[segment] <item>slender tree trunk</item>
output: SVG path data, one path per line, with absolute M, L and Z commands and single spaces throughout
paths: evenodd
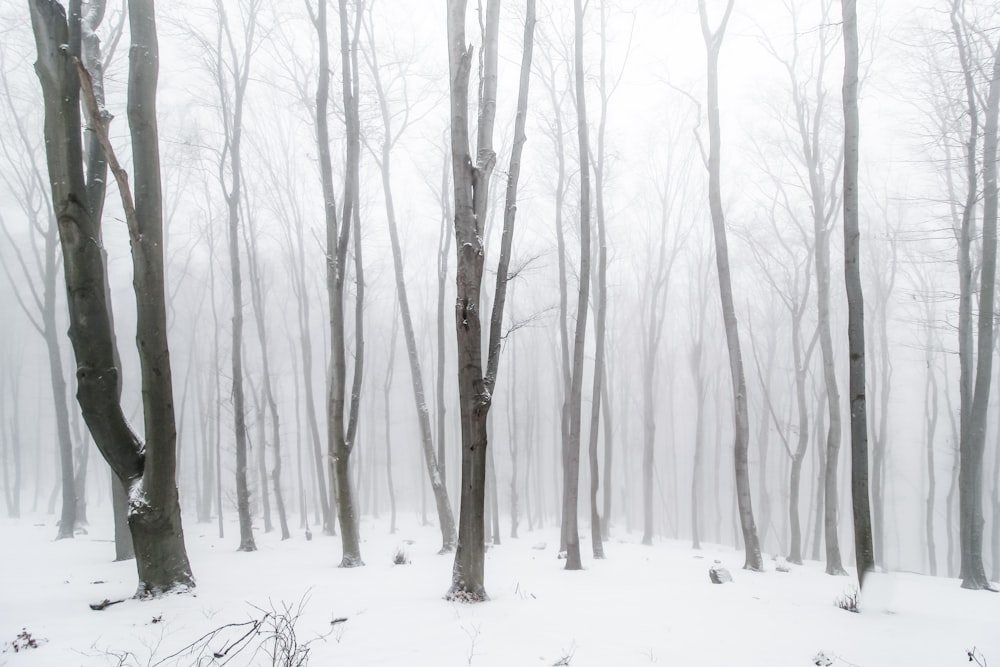
M 446 422 L 447 410 L 445 400 L 445 363 L 446 359 L 445 338 L 445 294 L 452 235 L 450 224 L 453 220 L 452 209 L 448 192 L 450 159 L 446 152 L 442 167 L 441 198 L 442 215 L 437 266 L 438 285 L 437 294 L 437 358 L 436 381 L 436 416 L 437 462 L 441 482 L 446 492 L 448 479 L 447 474 Z
M 563 489 L 563 530 L 566 540 L 566 570 L 582 570 L 579 541 L 578 520 L 579 468 L 581 434 L 582 388 L 590 287 L 591 239 L 591 214 L 589 144 L 586 106 L 585 75 L 583 61 L 583 0 L 574 0 L 575 37 L 574 44 L 574 66 L 578 135 L 580 185 L 580 267 L 571 377 L 568 402 L 568 437 L 563 465 L 564 472 Z
M 858 173 L 860 128 L 858 108 L 858 45 L 856 0 L 843 0 L 843 27 L 845 51 L 843 98 L 845 129 L 844 186 L 844 209 L 845 277 L 848 306 L 848 336 L 850 359 L 849 392 L 851 416 L 851 481 L 856 561 L 859 586 L 863 586 L 865 575 L 874 569 L 874 557 L 868 472 L 868 431 L 866 395 L 864 306 L 860 270 L 860 251 Z
M 383 384 L 383 405 L 386 454 L 386 478 L 390 503 L 391 517 L 390 522 L 390 534 L 395 534 L 397 527 L 397 518 L 396 495 L 393 478 L 392 463 L 392 449 L 391 416 L 393 412 L 390 398 L 394 368 L 396 342 L 398 331 L 398 320 L 394 317 L 392 323 L 392 331 L 390 340 L 385 380 Z
M 924 412 L 926 416 L 925 439 L 927 470 L 927 496 L 925 506 L 925 540 L 927 545 L 928 565 L 931 576 L 937 576 L 937 555 L 936 551 L 934 519 L 936 488 L 936 479 L 934 450 L 938 413 L 938 392 L 933 351 L 934 340 L 932 332 L 933 312 L 929 296 L 924 307 L 928 310 L 925 322 L 926 336 L 926 358 L 927 380 L 925 384 L 924 403 Z
M 379 68 L 372 27 L 369 28 L 370 51 L 368 57 L 379 103 L 383 125 L 384 135 L 380 155 L 377 159 L 381 173 L 396 285 L 396 294 L 407 350 L 412 387 L 418 420 L 423 456 L 436 506 L 442 538 L 441 554 L 454 551 L 457 538 L 454 518 L 438 456 L 441 452 L 435 452 L 429 410 L 409 303 L 404 272 L 402 252 L 398 234 L 390 170 L 392 145 L 400 135 L 393 133 L 390 111 L 379 73 Z M 439 422 L 439 435 L 443 436 L 444 427 Z M 438 357 L 443 359 L 441 348 L 439 344 Z M 443 294 L 439 292 L 439 301 L 443 299 Z M 443 409 L 443 402 L 439 398 L 439 404 Z M 439 420 L 443 420 L 439 411 Z
M 749 480 L 748 457 L 749 425 L 745 379 L 731 282 L 727 236 L 721 194 L 721 138 L 718 91 L 718 60 L 729 17 L 732 10 L 733 0 L 729 0 L 723 19 L 714 34 L 710 29 L 704 0 L 699 0 L 699 9 L 708 62 L 708 108 L 710 143 L 708 160 L 709 176 L 709 195 L 723 315 L 728 346 L 734 405 L 735 442 L 734 451 L 738 507 L 746 558 L 744 568 L 754 570 L 763 570 L 763 564 L 753 515 Z

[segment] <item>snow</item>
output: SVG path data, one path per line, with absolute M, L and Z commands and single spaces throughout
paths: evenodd
M 110 519 L 73 540 L 52 541 L 56 529 L 44 519 L 0 520 L 5 542 L 0 558 L 0 651 L 7 649 L 23 629 L 40 642 L 38 648 L 0 652 L 0 665 L 116 665 L 127 650 L 125 665 L 155 664 L 216 628 L 261 617 L 266 610 L 304 607 L 294 630 L 300 643 L 324 635 L 310 645 L 310 665 L 437 667 L 455 665 L 508 666 L 569 664 L 573 667 L 660 664 L 686 666 L 808 666 L 821 655 L 833 665 L 868 667 L 968 665 L 968 649 L 1000 665 L 1000 595 L 960 590 L 957 580 L 906 574 L 876 575 L 857 615 L 835 608 L 834 599 L 852 590 L 852 578 L 825 576 L 819 563 L 791 567 L 791 571 L 758 573 L 742 571 L 742 553 L 723 546 L 692 551 L 686 543 L 667 541 L 645 548 L 633 540 L 613 540 L 606 545 L 608 560 L 587 562 L 585 571 L 565 572 L 556 557 L 557 529 L 529 532 L 488 550 L 486 568 L 489 602 L 470 606 L 446 601 L 453 556 L 436 554 L 441 539 L 436 527 L 418 527 L 415 516 L 401 515 L 402 531 L 388 536 L 388 521 L 365 520 L 362 525 L 364 568 L 340 569 L 340 538 L 319 537 L 280 542 L 276 534 L 257 533 L 258 553 L 237 553 L 238 530 L 229 524 L 226 539 L 218 540 L 215 525 L 186 524 L 186 538 L 198 586 L 194 593 L 141 602 L 130 599 L 95 612 L 88 604 L 131 597 L 135 589 L 134 563 L 114 563 Z M 709 582 L 708 569 L 717 558 L 733 574 L 734 582 L 719 586 Z M 228 664 L 271 664 L 266 654 L 247 651 Z M 185 654 L 163 665 L 196 665 L 196 656 Z M 410 558 L 411 564 L 392 564 L 399 548 Z M 225 639 L 219 638 L 207 648 L 220 651 Z M 110 513 L 92 507 L 92 515 Z

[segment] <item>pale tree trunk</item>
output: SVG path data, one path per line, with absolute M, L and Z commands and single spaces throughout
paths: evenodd
M 261 495 L 264 506 L 265 533 L 272 530 L 268 495 L 267 490 L 268 476 L 266 466 L 266 437 L 263 426 L 265 419 L 265 408 L 270 417 L 271 435 L 271 443 L 273 450 L 273 464 L 270 477 L 273 487 L 282 541 L 290 537 L 281 482 L 282 457 L 280 421 L 274 393 L 270 363 L 270 357 L 267 337 L 265 293 L 257 243 L 258 232 L 252 216 L 248 216 L 250 231 L 245 240 L 251 289 L 251 296 L 262 360 L 262 376 L 260 417 L 262 422 L 261 435 L 258 440 L 261 464 Z
M 256 432 L 253 438 L 248 437 L 248 447 L 256 453 L 255 463 L 257 479 L 257 494 L 260 504 L 260 515 L 263 520 L 265 534 L 273 531 L 271 516 L 270 499 L 267 482 L 266 449 L 266 439 L 265 432 L 266 426 L 265 405 L 261 395 L 263 390 L 258 391 L 252 377 L 248 377 L 249 393 L 253 402 L 253 410 Z M 254 503 L 254 514 L 258 509 Z
M 889 432 L 888 425 L 892 372 L 888 327 L 888 309 L 891 302 L 898 267 L 897 254 L 897 232 L 890 229 L 884 242 L 888 247 L 888 255 L 879 254 L 877 245 L 869 245 L 872 265 L 881 268 L 873 282 L 874 295 L 872 313 L 875 321 L 876 337 L 867 339 L 873 370 L 869 391 L 874 399 L 871 411 L 872 466 L 871 475 L 872 532 L 875 566 L 886 570 L 885 536 L 886 531 L 885 514 L 885 487 Z M 888 211 L 882 206 L 883 219 L 887 217 Z
M 38 58 L 36 65 L 45 103 L 46 151 L 54 209 L 60 212 L 58 219 L 70 313 L 70 337 L 77 362 L 78 400 L 95 442 L 121 482 L 129 487 L 129 524 L 136 548 L 139 598 L 187 589 L 195 585 L 185 551 L 175 479 L 176 436 L 166 325 L 162 246 L 162 213 L 155 97 L 158 69 L 158 49 L 152 1 L 129 0 L 132 46 L 128 82 L 128 119 L 132 142 L 135 190 L 134 201 L 124 172 L 115 160 L 107 134 L 108 113 L 98 103 L 90 77 L 80 59 L 80 3 L 73 2 L 68 16 L 58 2 L 32 0 L 30 10 Z M 121 191 L 132 248 L 137 309 L 137 332 L 146 441 L 142 444 L 127 422 L 121 408 L 121 390 L 107 290 L 91 287 L 107 284 L 101 245 L 92 241 L 101 237 L 100 211 L 93 203 L 97 192 L 103 200 L 103 185 L 87 179 L 95 175 L 96 151 L 108 158 Z M 101 119 L 90 125 L 98 140 L 87 142 L 85 176 L 80 111 L 81 83 L 90 119 Z M 100 10 L 99 2 L 87 10 Z
M 390 534 L 395 534 L 397 527 L 397 513 L 395 488 L 393 478 L 392 461 L 391 417 L 392 413 L 390 397 L 395 363 L 395 351 L 398 332 L 398 319 L 393 317 L 385 379 L 383 383 L 383 409 L 386 455 L 386 478 L 389 497 L 391 514 L 390 523 Z
M 924 526 L 929 572 L 933 576 L 937 576 L 937 553 L 935 539 L 935 524 L 934 519 L 936 488 L 935 455 L 934 450 L 938 418 L 939 402 L 935 362 L 936 341 L 934 335 L 934 323 L 936 319 L 936 314 L 926 277 L 920 276 L 924 304 L 925 354 L 926 380 L 924 390 L 925 439 L 927 474 L 927 492 L 925 506 Z
M 863 586 L 865 575 L 874 569 L 874 558 L 868 473 L 868 432 L 866 395 L 864 306 L 860 270 L 860 248 L 858 175 L 860 128 L 858 106 L 858 44 L 856 0 L 843 0 L 843 26 L 845 54 L 843 97 L 845 145 L 843 195 L 844 205 L 844 230 L 845 282 L 848 306 L 848 337 L 850 364 L 849 391 L 851 422 L 851 482 L 856 562 L 859 586 Z
M 597 140 L 597 158 L 595 168 L 595 205 L 597 223 L 598 243 L 596 284 L 595 357 L 595 368 L 593 382 L 589 450 L 591 525 L 593 555 L 595 559 L 604 559 L 602 520 L 598 508 L 598 497 L 600 474 L 598 459 L 598 443 L 602 403 L 601 398 L 606 376 L 607 267 L 607 241 L 604 190 L 606 159 L 606 131 L 609 99 L 612 91 L 608 90 L 606 71 L 607 31 L 607 15 L 605 3 L 600 5 L 601 40 L 599 85 L 601 97 L 601 112 Z M 606 458 L 610 458 L 611 440 L 605 437 Z
M 557 57 L 553 54 L 546 58 L 547 71 L 542 70 L 541 82 L 545 88 L 551 103 L 552 116 L 547 133 L 551 140 L 556 163 L 555 173 L 556 179 L 554 194 L 554 220 L 559 287 L 558 325 L 559 329 L 559 366 L 556 375 L 559 421 L 559 440 L 561 456 L 565 456 L 565 450 L 568 440 L 568 402 L 571 380 L 568 328 L 568 297 L 565 232 L 563 228 L 563 209 L 567 186 L 565 158 L 565 130 L 563 124 L 563 105 L 566 92 L 556 90 L 560 78 L 556 70 Z M 561 524 L 559 553 L 566 552 L 566 535 Z
M 958 488 L 960 461 L 960 430 L 955 418 L 955 411 L 951 394 L 947 389 L 951 386 L 949 378 L 948 365 L 946 361 L 942 366 L 943 370 L 942 385 L 945 389 L 944 394 L 951 435 L 952 449 L 952 464 L 949 479 L 949 486 L 945 501 L 947 545 L 945 567 L 948 577 L 957 576 L 959 571 L 956 556 L 956 548 L 955 539 L 957 535 L 955 523 L 956 514 L 955 507 L 955 499 Z
M 451 203 L 451 197 L 448 192 L 450 164 L 450 156 L 445 152 L 442 168 L 442 179 L 440 192 L 441 208 L 441 223 L 437 263 L 437 340 L 436 397 L 436 418 L 437 462 L 441 482 L 446 492 L 448 483 L 447 470 L 446 426 L 445 379 L 446 352 L 445 345 L 445 294 L 452 235 L 450 225 L 453 219 Z
M 438 456 L 442 452 L 435 452 L 428 404 L 408 297 L 403 264 L 402 251 L 398 233 L 390 170 L 392 147 L 406 129 L 406 123 L 394 133 L 389 105 L 379 72 L 373 22 L 365 24 L 370 48 L 365 55 L 369 65 L 379 103 L 384 134 L 380 151 L 372 151 L 380 168 L 393 261 L 397 301 L 406 345 L 423 455 L 432 492 L 434 496 L 442 539 L 441 554 L 454 551 L 457 538 L 454 518 Z M 444 428 L 439 427 L 439 437 L 443 437 Z M 443 358 L 439 346 L 439 358 Z M 439 300 L 444 298 L 439 291 Z M 443 400 L 438 403 L 443 409 Z
M 580 221 L 580 260 L 578 294 L 567 417 L 568 427 L 563 466 L 563 530 L 566 541 L 566 570 L 582 570 L 579 541 L 578 522 L 579 467 L 581 434 L 582 391 L 589 300 L 591 260 L 591 207 L 589 149 L 583 52 L 583 0 L 574 0 L 575 37 L 574 42 L 574 69 L 579 157 Z
M 342 215 L 338 226 L 335 200 L 327 113 L 330 94 L 330 68 L 327 25 L 327 0 L 319 0 L 315 14 L 309 4 L 309 9 L 319 40 L 319 71 L 316 96 L 317 141 L 320 157 L 320 169 L 325 209 L 327 289 L 329 299 L 331 372 L 328 396 L 328 448 L 332 491 L 336 494 L 338 516 L 341 527 L 343 552 L 341 567 L 363 566 L 349 459 L 356 437 L 364 338 L 356 335 L 355 369 L 349 413 L 345 422 L 346 384 L 346 350 L 344 308 L 346 268 L 351 231 L 360 224 L 357 203 L 359 179 L 360 142 L 357 97 L 357 38 L 362 8 L 356 8 L 354 31 L 352 38 L 348 8 L 343 0 L 339 4 L 341 42 L 343 46 L 341 63 L 344 112 L 347 134 L 347 167 Z M 360 329 L 363 319 L 360 312 L 363 296 L 363 275 L 357 272 L 356 325 Z M 355 238 L 355 272 L 360 269 L 360 238 Z
M 222 498 L 221 428 L 222 420 L 221 370 L 219 366 L 220 358 L 220 328 L 215 290 L 215 261 L 214 252 L 215 248 L 213 227 L 210 223 L 206 229 L 210 251 L 209 272 L 209 290 L 212 318 L 212 371 L 214 381 L 212 387 L 213 425 L 213 443 L 215 467 L 215 485 L 218 535 L 220 540 L 224 538 L 224 516 Z
M 250 552 L 256 550 L 250 511 L 250 492 L 247 477 L 248 465 L 246 407 L 243 371 L 243 296 L 240 253 L 240 209 L 242 201 L 242 139 L 244 106 L 249 77 L 251 57 L 255 47 L 255 28 L 261 0 L 251 0 L 247 10 L 241 54 L 237 51 L 237 43 L 222 0 L 215 0 L 219 19 L 216 37 L 212 52 L 215 79 L 219 95 L 225 142 L 220 157 L 218 177 L 228 209 L 227 230 L 232 293 L 231 370 L 231 392 L 233 408 L 236 457 L 235 467 L 236 499 L 240 530 L 239 551 Z M 228 169 L 229 182 L 225 181 Z
M 480 311 L 483 259 L 482 237 L 489 192 L 489 181 L 496 158 L 492 148 L 492 136 L 495 117 L 499 0 L 488 1 L 484 18 L 485 37 L 476 165 L 471 160 L 468 121 L 468 100 L 469 80 L 473 54 L 465 39 L 466 0 L 448 0 L 448 15 L 452 165 L 455 201 L 455 230 L 458 253 L 457 273 L 456 328 L 458 348 L 458 373 L 462 442 L 461 498 L 458 541 L 449 598 L 464 601 L 486 600 L 484 581 L 484 551 L 485 529 L 483 517 L 487 454 L 486 421 L 496 383 L 512 240 L 516 212 L 517 190 L 523 145 L 535 18 L 535 0 L 527 0 L 523 49 L 513 147 L 509 164 L 502 241 L 490 327 L 486 370 L 483 374 L 482 331 Z
M 519 453 L 517 408 L 516 404 L 517 392 L 508 388 L 506 416 L 507 424 L 508 444 L 511 461 L 511 476 L 509 488 L 510 496 L 510 514 L 511 528 L 510 537 L 515 540 L 518 536 L 519 514 L 518 479 L 518 467 Z M 517 351 L 516 340 L 512 339 L 509 344 L 510 364 L 508 368 L 508 387 L 512 388 L 517 386 Z M 513 286 L 509 295 L 513 298 Z
M 696 291 L 698 308 L 690 311 L 696 321 L 691 328 L 693 335 L 689 357 L 689 364 L 694 381 L 696 406 L 694 448 L 690 500 L 691 504 L 692 549 L 701 549 L 701 491 L 703 487 L 703 458 L 705 435 L 705 406 L 708 396 L 708 389 L 705 376 L 704 363 L 704 327 L 707 316 L 708 296 L 708 262 L 699 257 L 696 269 L 697 281 L 692 283 L 692 296 Z
M 738 509 L 746 557 L 744 568 L 754 570 L 764 569 L 752 509 L 748 465 L 748 452 L 749 428 L 746 387 L 731 281 L 727 237 L 721 194 L 721 138 L 718 91 L 718 59 L 734 0 L 728 0 L 724 16 L 715 32 L 710 29 L 704 0 L 699 0 L 699 11 L 703 36 L 707 51 L 709 140 L 708 166 L 709 174 L 709 198 L 712 218 L 720 292 L 729 356 L 734 405 L 735 442 L 734 451 Z

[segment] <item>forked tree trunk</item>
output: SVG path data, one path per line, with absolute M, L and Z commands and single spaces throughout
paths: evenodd
M 158 66 L 158 49 L 152 0 L 129 0 L 131 39 L 128 111 L 134 167 L 135 195 L 134 202 L 123 171 L 113 158 L 106 132 L 108 116 L 98 105 L 90 78 L 80 61 L 80 4 L 71 5 L 69 22 L 63 6 L 49 0 L 31 0 L 30 10 L 38 57 L 36 65 L 45 104 L 46 151 L 54 208 L 57 212 L 70 312 L 70 337 L 77 363 L 78 399 L 86 422 L 101 452 L 129 493 L 129 524 L 136 548 L 140 598 L 193 587 L 194 582 L 185 552 L 175 480 L 176 437 L 168 347 L 163 276 L 161 196 L 155 98 Z M 90 203 L 95 183 L 86 180 L 83 164 L 95 158 L 94 149 L 112 160 L 112 168 L 121 190 L 132 247 L 137 315 L 137 340 L 147 443 L 141 443 L 128 424 L 121 409 L 119 377 L 107 291 L 93 286 L 106 284 L 105 266 L 100 247 L 101 222 Z M 102 121 L 92 125 L 100 141 L 93 143 L 85 156 L 81 140 L 80 91 L 82 82 L 89 115 Z
M 709 180 L 709 199 L 712 219 L 723 316 L 728 347 L 734 406 L 735 445 L 734 452 L 738 510 L 746 557 L 744 567 L 753 570 L 763 570 L 763 564 L 753 514 L 749 480 L 748 457 L 749 426 L 746 387 L 730 273 L 727 236 L 721 193 L 721 138 L 718 91 L 718 59 L 734 0 L 729 0 L 722 20 L 714 32 L 710 29 L 704 0 L 699 0 L 699 11 L 703 36 L 707 50 L 708 84 L 709 150 L 708 158 Z
M 483 517 L 487 454 L 486 421 L 496 383 L 501 347 L 501 336 L 523 143 L 535 19 L 535 0 L 527 0 L 524 39 L 513 147 L 509 164 L 502 241 L 490 327 L 486 371 L 484 375 L 480 310 L 483 263 L 482 237 L 489 192 L 489 180 L 496 158 L 491 146 L 495 112 L 499 0 L 489 0 L 484 19 L 484 77 L 481 91 L 477 163 L 473 164 L 470 152 L 468 120 L 468 92 L 473 53 L 465 39 L 466 0 L 449 0 L 447 18 L 449 51 L 452 165 L 455 201 L 455 229 L 458 254 L 457 273 L 456 328 L 458 347 L 458 373 L 462 442 L 462 472 L 459 534 L 449 598 L 465 601 L 486 600 L 484 581 L 484 551 L 485 529 Z

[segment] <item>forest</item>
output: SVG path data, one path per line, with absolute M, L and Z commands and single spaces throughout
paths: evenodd
M 0 470 L 0 586 L 13 597 L 0 607 L 0 664 L 308 664 L 576 664 L 949 664 L 1000 659 L 1000 473 L 1000 413 L 996 290 L 1000 97 L 1000 7 L 986 0 L 741 2 L 737 0 L 445 0 L 176 0 L 0 0 Z M 733 646 L 719 647 L 706 624 L 739 627 Z M 807 628 L 799 638 L 776 637 L 770 622 Z

